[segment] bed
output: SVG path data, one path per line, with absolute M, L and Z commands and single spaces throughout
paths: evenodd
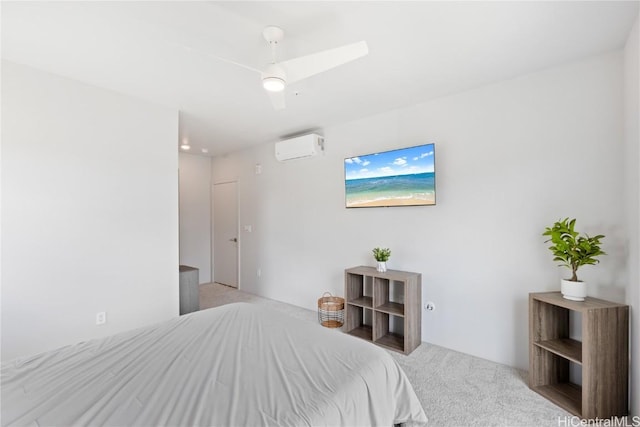
M 268 308 L 248 303 L 235 303 L 182 316 L 167 322 L 101 339 L 85 342 L 2 364 L 1 372 L 2 425 L 34 425 L 238 426 L 276 425 L 283 426 L 325 425 L 334 426 L 387 426 L 408 422 L 417 424 L 426 423 L 427 418 L 404 372 L 386 351 L 362 340 L 308 322 L 295 319 Z

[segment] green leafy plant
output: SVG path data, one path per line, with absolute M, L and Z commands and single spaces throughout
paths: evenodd
M 386 262 L 390 258 L 391 252 L 389 248 L 379 248 L 377 247 L 372 250 L 375 259 L 379 262 Z
M 607 254 L 600 249 L 601 241 L 605 236 L 601 235 L 590 237 L 587 235 L 580 235 L 575 229 L 575 225 L 576 219 L 565 218 L 554 223 L 552 227 L 547 227 L 542 235 L 550 238 L 544 242 L 550 242 L 553 244 L 549 248 L 554 256 L 553 260 L 559 262 L 558 266 L 563 267 L 569 267 L 572 271 L 572 276 L 570 281 L 578 281 L 577 272 L 580 266 L 597 264 L 599 261 L 596 257 Z

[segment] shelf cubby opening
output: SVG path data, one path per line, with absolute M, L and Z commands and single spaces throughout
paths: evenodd
M 534 390 L 546 398 L 551 400 L 562 408 L 573 414 L 582 414 L 582 406 L 581 402 L 582 396 L 582 388 L 575 384 L 568 382 L 566 383 L 559 383 L 535 387 Z
M 375 278 L 376 282 L 374 300 L 376 305 L 374 309 L 381 311 L 397 316 L 404 316 L 405 306 L 404 308 L 405 292 L 405 287 L 403 283 L 383 278 Z
M 532 338 L 534 343 L 539 343 L 558 340 L 562 341 L 570 338 L 570 311 L 566 308 L 551 304 L 543 301 L 533 300 L 531 310 L 533 318 L 535 334 Z
M 377 311 L 373 315 L 377 317 L 374 323 L 376 326 L 374 333 L 374 341 L 375 343 L 388 348 L 399 351 L 403 351 L 404 347 L 404 323 L 401 317 L 388 314 L 388 313 Z
M 372 310 L 350 304 L 347 304 L 347 319 L 346 332 L 354 336 L 371 341 L 373 340 L 373 330 L 372 326 L 373 322 L 373 315 Z
M 347 301 L 351 304 L 366 308 L 373 308 L 373 289 L 372 278 L 357 274 L 348 274 L 347 276 L 346 297 Z
M 533 389 L 544 396 L 554 401 L 557 405 L 574 414 L 582 414 L 582 389 L 580 385 L 575 384 L 570 381 L 570 366 L 572 362 L 568 359 L 544 348 L 538 345 L 534 347 L 532 356 L 539 362 L 539 366 L 544 366 L 547 371 L 537 377 L 537 384 L 533 384 Z

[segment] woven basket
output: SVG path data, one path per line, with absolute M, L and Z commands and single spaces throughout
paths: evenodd
M 318 299 L 318 320 L 321 325 L 330 328 L 337 328 L 342 326 L 344 322 L 344 298 L 332 296 L 330 292 L 325 292 L 322 297 Z

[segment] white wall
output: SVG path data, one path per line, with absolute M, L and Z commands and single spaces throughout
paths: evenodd
M 253 232 L 242 235 L 241 289 L 315 310 L 317 298 L 326 290 L 343 295 L 343 269 L 360 264 L 374 265 L 370 249 L 379 245 L 391 248 L 390 268 L 423 273 L 423 299 L 436 302 L 436 312 L 423 314 L 423 340 L 525 369 L 528 364 L 527 297 L 531 291 L 558 290 L 562 270 L 556 267 L 540 233 L 562 216 L 577 217 L 580 231 L 605 234 L 604 249 L 610 254 L 596 267 L 584 267 L 579 277 L 589 282 L 590 295 L 625 301 L 626 272 L 624 198 L 619 190 L 623 183 L 622 104 L 622 52 L 616 52 L 396 111 L 325 129 L 327 153 L 315 158 L 278 164 L 271 144 L 213 159 L 213 182 L 239 179 L 241 225 L 253 225 Z M 437 206 L 345 210 L 343 158 L 428 142 L 436 140 Z M 261 176 L 254 173 L 256 162 L 264 167 Z
M 180 264 L 199 268 L 199 283 L 207 283 L 211 281 L 211 192 L 210 188 L 211 170 L 211 158 L 183 153 L 179 153 L 179 175 L 180 183 L 179 187 L 180 201 Z
M 9 62 L 2 62 L 2 77 L 2 329 L 2 359 L 6 360 L 168 319 L 178 315 L 178 205 L 177 112 L 112 92 Z M 95 326 L 96 312 L 107 311 L 107 325 Z
M 631 414 L 640 416 L 640 267 L 640 171 L 640 109 L 639 105 L 640 91 L 639 83 L 640 79 L 639 63 L 640 59 L 640 45 L 639 20 L 637 19 L 626 44 L 624 54 L 624 109 L 625 115 L 624 130 L 625 152 L 625 194 L 629 248 L 628 276 L 627 287 L 627 303 L 632 306 L 631 315 L 631 346 L 632 350 L 631 369 L 631 409 Z

